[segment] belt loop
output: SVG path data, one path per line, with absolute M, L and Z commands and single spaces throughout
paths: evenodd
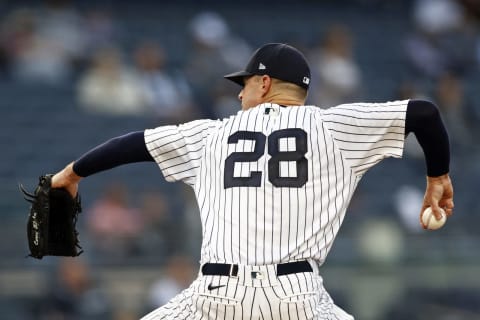
M 233 278 L 238 278 L 238 269 L 239 269 L 237 264 L 232 264 L 230 265 L 229 276 Z

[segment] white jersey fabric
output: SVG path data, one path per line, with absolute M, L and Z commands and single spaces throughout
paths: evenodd
M 200 212 L 203 231 L 203 241 L 201 251 L 201 262 L 234 263 L 245 265 L 267 265 L 302 260 L 315 261 L 318 266 L 323 263 L 339 230 L 350 200 L 363 174 L 374 165 L 386 157 L 401 157 L 404 145 L 406 108 L 408 100 L 383 103 L 365 103 L 345 104 L 327 109 L 310 106 L 283 107 L 275 104 L 265 103 L 222 120 L 198 120 L 176 126 L 164 126 L 145 131 L 145 141 L 149 151 L 159 166 L 167 181 L 183 181 L 194 189 Z
M 336 306 L 324 287 L 319 267 L 324 261 L 338 232 L 353 193 L 363 174 L 371 167 L 386 157 L 400 157 L 403 151 L 407 100 L 374 104 L 346 104 L 324 110 L 313 106 L 284 107 L 274 104 L 262 104 L 222 120 L 199 120 L 176 126 L 165 126 L 145 131 L 145 141 L 148 149 L 168 181 L 182 181 L 193 187 L 199 206 L 203 231 L 201 263 L 218 263 L 237 264 L 238 274 L 220 275 L 203 274 L 201 267 L 197 279 L 187 288 L 164 305 L 146 315 L 142 320 L 207 319 L 249 320 L 254 319 L 313 320 L 353 320 L 352 316 Z M 293 262 L 306 259 L 312 267 L 312 272 L 296 272 L 278 276 L 278 263 Z

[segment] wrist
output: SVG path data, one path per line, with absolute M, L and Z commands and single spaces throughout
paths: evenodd
M 75 173 L 74 169 L 73 168 L 74 162 L 72 162 L 64 168 L 62 172 L 65 180 L 72 184 L 77 183 L 82 179 L 82 177 Z
M 432 183 L 442 183 L 450 180 L 449 174 L 447 173 L 442 175 L 436 176 L 427 176 L 427 182 Z
M 444 178 L 449 176 L 449 173 L 447 172 L 442 174 L 436 175 L 431 175 L 427 174 L 427 178 L 432 179 L 439 179 Z

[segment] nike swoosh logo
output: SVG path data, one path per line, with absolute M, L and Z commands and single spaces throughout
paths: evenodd
M 207 288 L 207 289 L 211 291 L 212 290 L 218 289 L 219 288 L 227 286 L 225 285 L 218 285 L 214 286 L 211 284 L 209 284 Z

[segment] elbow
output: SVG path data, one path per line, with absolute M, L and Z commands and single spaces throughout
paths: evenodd
M 428 123 L 437 122 L 440 118 L 440 113 L 438 107 L 432 102 L 425 100 L 410 100 L 407 107 L 407 111 L 405 129 L 405 134 L 407 135 L 411 132 L 416 132 L 423 129 Z
M 412 109 L 413 113 L 417 115 L 419 120 L 431 119 L 433 117 L 438 117 L 440 113 L 438 108 L 433 102 L 426 100 L 410 100 L 408 104 L 408 110 Z

